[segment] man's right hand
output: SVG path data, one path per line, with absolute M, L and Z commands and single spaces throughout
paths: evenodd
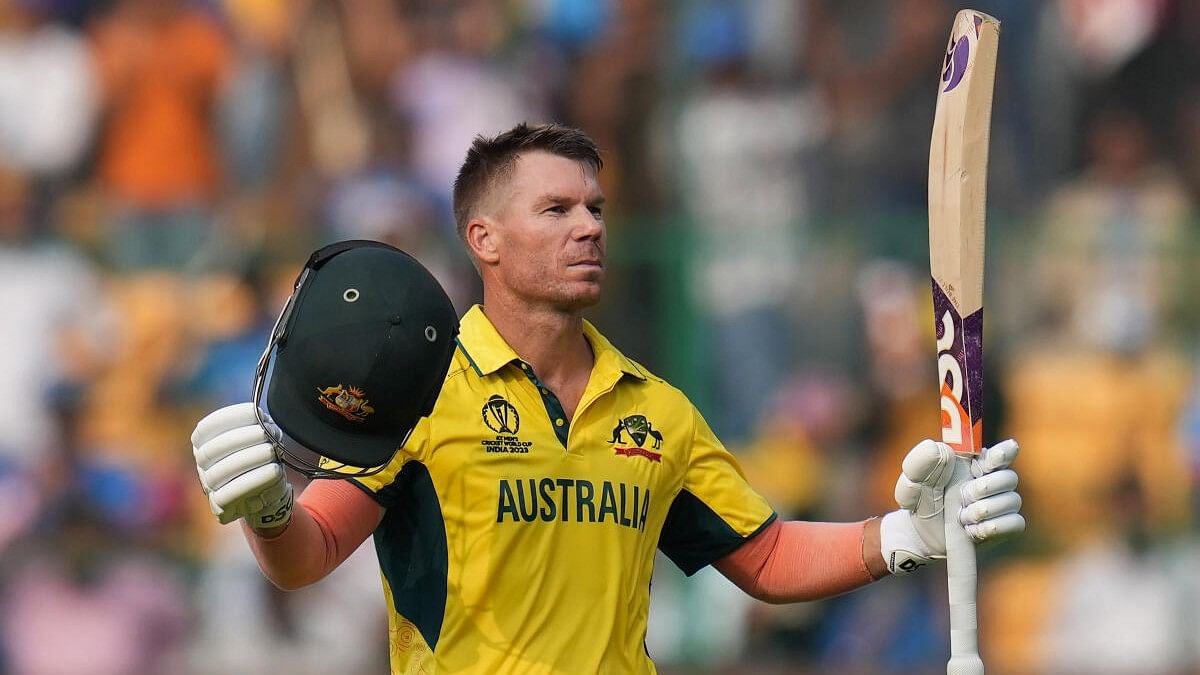
M 290 521 L 293 504 L 293 488 L 286 478 L 284 467 L 278 460 L 268 431 L 258 422 L 253 403 L 241 403 L 216 410 L 198 422 L 191 438 L 200 481 L 214 514 L 223 525 L 244 517 L 254 529 L 267 530 L 283 527 Z
M 902 508 L 885 515 L 880 525 L 881 552 L 892 574 L 906 574 L 923 566 L 931 560 L 945 558 L 944 490 L 950 481 L 956 459 L 949 445 L 926 439 L 915 446 L 904 459 L 895 492 L 897 501 Z M 957 487 L 961 495 L 961 503 L 957 518 L 972 541 L 978 543 L 1000 539 L 1023 532 L 1027 525 L 1019 511 L 1023 502 L 1017 490 L 1018 476 L 1011 466 L 1019 451 L 1016 441 L 1009 439 L 984 449 L 971 463 L 972 478 Z

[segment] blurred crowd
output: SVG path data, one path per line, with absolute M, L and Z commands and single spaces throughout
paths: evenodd
M 329 579 L 301 592 L 279 593 L 261 577 L 236 527 L 217 527 L 197 484 L 187 434 L 209 409 L 249 399 L 253 372 L 273 319 L 308 252 L 338 238 L 377 238 L 412 252 L 439 277 L 461 312 L 479 300 L 478 282 L 456 239 L 449 205 L 451 181 L 471 139 L 529 119 L 579 125 L 602 145 L 610 247 L 608 297 L 588 316 L 624 350 L 689 393 L 782 517 L 851 520 L 890 510 L 900 457 L 938 429 L 925 213 L 928 143 L 939 68 L 956 1 L 912 0 L 0 0 L 0 673 L 23 674 L 379 673 L 386 670 L 386 618 L 370 542 Z M 989 673 L 1179 675 L 1200 671 L 1200 541 L 1193 522 L 1200 469 L 1200 219 L 1200 4 L 1182 0 L 976 0 L 1003 23 L 991 135 L 986 313 L 985 441 L 1016 436 L 1029 531 L 1018 541 L 981 551 L 980 627 Z M 665 560 L 657 567 L 648 648 L 665 673 L 938 673 L 948 652 L 944 576 L 936 570 L 823 602 L 773 608 L 748 599 L 710 569 L 685 582 Z

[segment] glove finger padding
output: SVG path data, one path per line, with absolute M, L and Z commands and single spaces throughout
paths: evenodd
M 926 487 L 937 488 L 944 488 L 949 482 L 952 476 L 954 456 L 953 452 L 948 445 L 927 439 L 922 441 L 912 448 L 903 461 L 902 467 L 904 476 L 913 482 Z
M 253 401 L 223 407 L 210 413 L 198 422 L 192 434 L 191 439 L 193 448 L 198 448 L 225 432 L 241 427 L 254 426 L 258 425 L 258 420 Z
M 1023 516 L 1018 513 L 1009 513 L 994 518 L 990 518 L 976 525 L 965 525 L 964 529 L 973 541 L 979 542 L 1000 540 L 1023 532 L 1026 528 L 1026 522 Z
M 194 453 L 197 465 L 202 471 L 207 471 L 224 459 L 247 448 L 263 444 L 269 444 L 271 440 L 263 429 L 257 423 L 247 426 L 238 427 L 223 432 L 199 446 L 194 446 Z
M 290 486 L 286 481 L 282 465 L 273 463 L 259 467 L 234 478 L 224 485 L 212 491 L 209 495 L 210 507 L 221 523 L 225 524 L 246 516 L 258 513 L 279 500 Z
M 972 460 L 972 475 L 976 478 L 1011 466 L 1019 453 L 1019 447 L 1015 439 L 1006 439 L 984 450 L 980 455 Z
M 954 457 L 952 450 L 945 444 L 929 440 L 924 440 L 916 445 L 907 455 L 903 461 L 902 472 L 897 481 L 895 495 L 898 504 L 918 517 L 930 517 L 942 512 L 943 506 L 943 489 L 952 477 Z
M 959 513 L 959 520 L 970 538 L 977 543 L 1004 538 L 1024 531 L 1026 523 L 1019 511 L 1022 505 L 1022 499 L 1016 491 L 1019 480 L 1017 473 L 1010 467 L 1019 453 L 1019 447 L 1015 440 L 1009 439 L 985 449 L 972 463 L 971 467 L 974 478 L 961 486 L 962 508 Z
M 922 486 L 911 481 L 902 474 L 898 477 L 895 489 L 895 499 L 899 506 L 910 511 L 916 511 L 921 505 L 921 497 L 923 493 Z
M 259 467 L 275 463 L 276 459 L 274 446 L 268 443 L 260 443 L 240 450 L 225 457 L 202 472 L 202 481 L 209 490 L 218 489 L 237 477 Z
M 987 497 L 1008 492 L 1014 492 L 1018 483 L 1018 475 L 1013 469 L 1002 469 L 965 482 L 961 485 L 962 504 L 966 505 Z
M 979 524 L 993 518 L 1012 513 L 1018 513 L 1022 504 L 1021 496 L 1014 492 L 1006 492 L 998 495 L 991 496 L 963 507 L 959 512 L 959 521 L 963 526 Z

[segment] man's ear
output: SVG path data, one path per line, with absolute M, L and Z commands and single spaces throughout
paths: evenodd
M 498 259 L 499 229 L 497 223 L 488 217 L 477 217 L 468 222 L 465 231 L 466 242 L 473 255 L 483 264 L 494 264 Z

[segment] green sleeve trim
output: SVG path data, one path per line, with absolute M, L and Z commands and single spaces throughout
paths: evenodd
M 374 543 L 383 576 L 390 590 L 394 611 L 414 624 L 431 650 L 436 650 L 445 617 L 448 598 L 448 547 L 443 515 L 435 486 L 426 467 L 418 462 L 410 462 L 403 467 L 395 482 L 386 489 L 395 495 L 394 506 L 387 511 L 374 534 Z
M 688 576 L 692 575 L 735 550 L 746 541 L 759 533 L 778 517 L 774 511 L 755 531 L 744 537 L 737 532 L 712 509 L 689 491 L 683 490 L 677 496 L 670 507 L 659 541 L 659 549 Z

